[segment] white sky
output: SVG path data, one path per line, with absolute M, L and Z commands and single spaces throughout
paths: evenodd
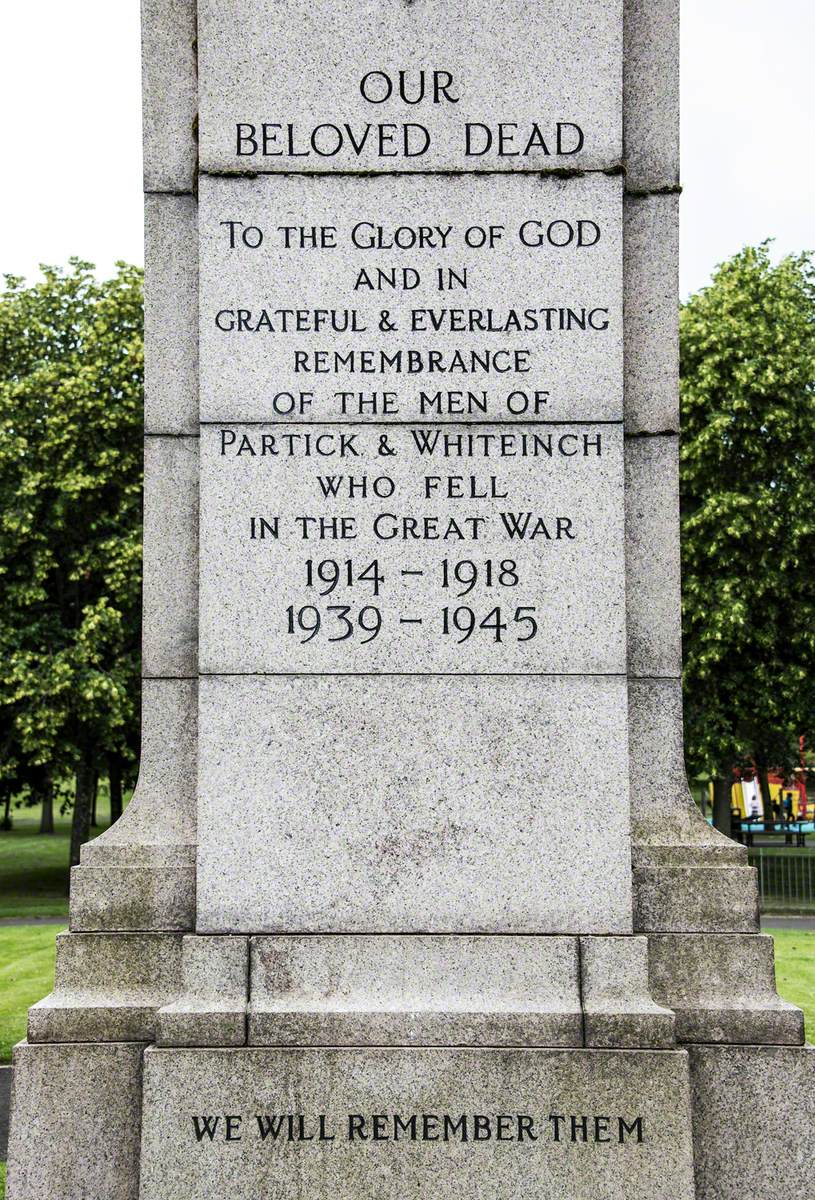
M 138 0 L 6 0 L 0 20 L 0 128 L 5 185 L 0 192 L 0 271 L 33 276 L 40 261 L 64 263 L 71 254 L 90 259 L 106 274 L 117 258 L 142 262 L 139 27 Z M 815 0 L 682 0 L 683 117 L 682 122 L 682 295 L 706 283 L 714 265 L 746 244 L 774 236 L 778 252 L 815 248 L 815 156 L 814 152 Z

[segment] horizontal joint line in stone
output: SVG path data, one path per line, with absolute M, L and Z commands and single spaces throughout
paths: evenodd
M 141 677 L 143 681 L 187 681 L 194 682 L 199 678 L 198 674 L 180 675 L 173 675 L 151 674 L 143 673 Z
M 488 420 L 468 421 L 423 421 L 419 420 L 399 421 L 378 420 L 374 421 L 346 420 L 282 421 L 270 418 L 262 420 L 244 420 L 236 419 L 214 420 L 203 420 L 198 423 L 203 427 L 244 426 L 262 426 L 273 425 L 281 427 L 300 426 L 307 428 L 316 425 L 326 426 L 385 427 L 425 428 L 430 427 L 448 428 L 452 426 L 516 427 L 557 426 L 591 427 L 598 426 L 623 426 L 623 419 L 615 420 L 551 420 L 529 421 Z M 197 435 L 173 435 L 177 436 L 199 436 Z
M 593 672 L 589 671 L 559 672 L 500 671 L 496 672 L 450 672 L 430 671 L 418 672 L 396 671 L 377 671 L 341 672 L 319 671 L 302 672 L 288 671 L 200 671 L 197 678 L 290 678 L 313 677 L 317 678 L 354 677 L 376 678 L 399 677 L 417 678 L 432 677 L 461 678 L 514 678 L 518 677 L 557 678 L 577 678 L 624 679 L 629 677 L 624 672 Z
M 64 927 L 63 932 L 71 936 L 92 937 L 99 936 L 108 939 L 121 939 L 122 943 L 129 937 L 146 935 L 152 937 L 157 935 L 177 937 L 186 936 L 194 936 L 194 930 L 170 925 L 159 927 L 154 926 L 129 928 L 125 930 L 112 930 L 105 928 L 71 928 L 67 915 L 61 922 Z M 154 865 L 148 861 L 141 866 L 137 863 L 133 866 L 123 864 L 111 863 L 114 868 L 118 866 L 123 870 L 140 869 L 163 872 L 176 870 L 180 866 L 194 869 L 194 859 L 190 859 L 188 863 L 178 863 Z M 57 920 L 43 919 L 42 923 L 57 924 Z M 139 1038 L 124 1039 L 129 1042 L 141 1042 Z M 32 924 L 31 920 L 26 918 L 23 923 Z M 149 851 L 152 844 L 144 843 Z M 105 1041 L 118 1041 L 121 1039 L 105 1039 Z M 82 865 L 82 870 L 87 870 L 88 866 Z M 98 1045 L 98 1042 L 91 1042 L 90 1045 Z M 194 850 L 197 843 L 191 843 Z M 95 861 L 91 866 L 99 865 Z
M 746 1043 L 712 1039 L 707 1041 L 696 1040 L 692 1042 L 688 1042 L 678 1036 L 675 1049 L 682 1050 L 691 1045 L 702 1047 L 714 1046 L 735 1049 L 739 1049 L 752 1044 Z M 755 1043 L 751 1045 L 777 1048 L 803 1048 L 806 1042 L 774 1041 L 767 1041 L 763 1043 Z
M 623 164 L 613 164 L 606 167 L 584 168 L 545 168 L 478 170 L 454 170 L 444 169 L 420 171 L 416 170 L 392 171 L 361 170 L 311 171 L 281 170 L 258 171 L 220 170 L 199 170 L 200 177 L 231 179 L 254 179 L 269 176 L 294 176 L 304 178 L 372 178 L 444 176 L 458 178 L 477 178 L 485 176 L 519 176 L 566 179 L 595 175 L 617 176 L 625 174 Z
M 336 1042 L 323 1044 L 284 1042 L 251 1042 L 235 1047 L 221 1047 L 206 1044 L 200 1047 L 186 1044 L 179 1046 L 164 1044 L 157 1046 L 158 1051 L 181 1052 L 194 1049 L 232 1049 L 253 1051 L 270 1049 L 285 1050 L 369 1050 L 408 1049 L 437 1050 L 508 1051 L 534 1053 L 541 1050 L 568 1051 L 589 1051 L 595 1054 L 601 1051 L 617 1054 L 640 1050 L 656 1054 L 674 1054 L 683 1048 L 684 1044 L 670 1047 L 636 1046 L 627 1044 L 622 1050 L 610 1050 L 605 1047 L 586 1046 L 583 1041 L 564 1042 L 542 1042 L 518 1044 L 475 1041 L 422 1041 L 406 1043 L 394 1042 Z
M 660 683 L 662 679 L 667 683 L 678 683 L 682 678 L 681 674 L 676 674 L 676 676 L 640 676 L 640 674 L 632 674 L 629 670 L 628 675 L 629 683 Z
M 416 930 L 380 930 L 350 931 L 346 930 L 294 931 L 219 931 L 206 930 L 194 936 L 227 936 L 270 939 L 281 937 L 312 938 L 409 938 L 429 937 L 454 939 L 468 937 L 486 937 L 511 941 L 518 938 L 593 938 L 619 939 L 623 937 L 640 938 L 645 935 L 630 932 L 618 933 L 581 933 L 546 930 L 529 930 L 512 932 L 478 929 L 440 931 L 428 928 Z
M 678 437 L 680 432 L 678 429 L 663 429 L 665 430 L 647 431 L 639 431 L 625 432 L 625 436 L 626 440 L 643 439 L 665 437 Z
M 144 438 L 180 439 L 200 440 L 200 434 L 198 431 L 194 432 L 168 432 L 144 431 Z
M 625 189 L 625 195 L 632 198 L 647 198 L 652 196 L 671 195 L 678 195 L 682 194 L 683 189 L 681 185 L 670 185 L 659 188 L 649 189 Z
M 190 189 L 144 189 L 143 193 L 144 197 L 159 196 L 187 196 L 197 200 L 197 193 Z

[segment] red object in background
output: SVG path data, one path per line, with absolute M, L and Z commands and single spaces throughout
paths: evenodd
M 806 770 L 805 747 L 805 740 L 802 735 L 799 739 L 799 763 L 801 770 L 796 779 L 796 786 L 799 793 L 799 813 L 806 818 L 809 814 L 808 809 L 808 803 L 806 787 Z
M 805 753 L 805 737 L 799 737 L 799 761 L 800 767 L 795 772 L 795 776 L 792 782 L 788 782 L 787 777 L 776 772 L 768 772 L 768 780 L 771 786 L 781 788 L 784 792 L 791 791 L 798 792 L 794 803 L 795 816 L 800 820 L 805 820 L 815 816 L 815 812 L 810 813 L 806 784 L 807 771 Z M 738 783 L 742 782 L 749 783 L 754 781 L 757 776 L 756 768 L 749 766 L 733 767 L 733 782 Z
M 800 769 L 795 771 L 794 779 L 790 782 L 786 776 L 773 772 L 769 773 L 768 778 L 771 784 L 781 787 L 784 793 L 791 791 L 797 792 L 795 803 L 795 813 L 798 819 L 808 819 L 809 815 L 806 779 L 805 738 L 799 737 L 799 765 Z

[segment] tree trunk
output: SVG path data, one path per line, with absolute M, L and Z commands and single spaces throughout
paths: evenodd
M 757 753 L 754 757 L 758 771 L 764 812 L 764 825 L 765 831 L 772 832 L 775 824 L 772 811 L 772 802 L 768 775 L 769 769 L 769 764 L 765 756 Z
M 54 834 L 54 790 L 52 778 L 46 777 L 43 783 L 41 794 L 41 816 L 39 834 Z
M 715 828 L 726 835 L 731 837 L 731 799 L 732 785 L 729 779 L 721 777 L 715 777 L 713 781 L 713 823 Z
M 700 794 L 700 807 L 701 813 L 704 819 L 707 820 L 709 803 L 709 789 L 706 783 L 701 787 Z
M 80 847 L 89 840 L 93 794 L 94 767 L 90 758 L 83 755 L 77 768 L 75 782 L 75 797 L 71 829 L 70 866 L 78 865 L 80 857 Z
M 98 827 L 97 808 L 99 785 L 99 772 L 94 770 L 93 774 L 91 804 L 90 813 L 90 823 L 93 828 Z
M 12 828 L 11 811 L 11 787 L 5 788 L 4 814 L 0 823 L 0 830 L 9 832 Z
M 122 784 L 123 776 L 121 760 L 118 755 L 112 755 L 109 760 L 108 767 L 108 774 L 110 801 L 110 810 L 111 824 L 115 823 L 121 816 L 123 811 L 122 792 Z

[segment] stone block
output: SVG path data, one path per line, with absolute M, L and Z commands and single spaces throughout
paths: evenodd
M 250 0 L 225 12 L 221 0 L 200 0 L 198 12 L 201 168 L 209 172 L 490 171 L 610 168 L 621 162 L 622 0 L 576 0 L 566 8 L 554 0 L 541 0 L 535 10 L 533 31 L 525 0 L 503 0 L 499 5 L 480 2 L 459 6 L 452 21 L 445 0 L 426 0 L 420 7 L 406 4 L 376 5 L 352 0 L 340 7 L 328 0 L 312 3 Z M 248 140 L 238 141 L 238 123 L 254 125 L 260 135 L 262 123 L 268 122 L 266 154 L 252 154 Z M 452 83 L 434 96 L 432 66 L 445 66 Z M 492 135 L 490 147 L 482 130 L 473 129 L 468 155 L 465 124 L 487 126 Z M 404 124 L 425 126 L 428 136 L 410 129 L 405 148 Z M 340 132 L 324 128 L 311 143 L 311 130 L 334 122 Z M 556 140 L 558 122 L 567 122 L 559 150 Z M 399 70 L 404 70 L 406 103 L 399 91 Z M 426 88 L 421 99 L 419 71 L 423 69 Z M 536 123 L 540 134 L 528 149 Z M 584 132 L 581 145 L 572 125 Z M 503 123 L 503 144 L 499 143 L 499 123 Z
M 245 1044 L 247 1039 L 247 1009 L 249 974 L 249 938 L 189 936 L 183 939 L 183 991 L 177 1000 L 159 1010 L 157 1044 L 168 1046 L 205 1045 L 235 1046 Z
M 29 1045 L 23 1041 L 14 1049 L 14 1081 L 6 1197 L 16 1200 L 138 1200 L 141 1105 L 142 1045 L 125 1044 Z
M 673 1010 L 676 1016 L 676 1037 L 680 1042 L 799 1044 L 803 1042 L 803 1016 L 798 1008 L 780 999 L 776 993 L 772 938 L 764 935 L 688 934 L 658 934 L 649 936 L 649 969 L 652 994 L 657 1002 Z
M 581 1046 L 583 1038 L 576 939 L 557 937 L 406 936 L 257 937 L 253 939 L 249 1045 L 468 1045 Z
M 605 421 L 621 419 L 623 408 L 623 226 L 621 177 L 593 174 L 579 178 L 402 176 L 397 188 L 390 177 L 265 176 L 248 180 L 201 177 L 199 218 L 201 243 L 201 418 L 205 421 L 447 421 Z M 333 229 L 332 245 L 302 248 L 297 237 L 278 231 L 294 223 Z M 468 230 L 494 225 L 502 229 L 491 249 L 468 245 Z M 360 391 L 392 394 L 391 413 L 357 404 Z M 467 289 L 439 290 L 439 271 L 465 272 Z M 242 228 L 254 225 L 264 233 L 260 246 L 243 245 Z M 314 310 L 333 310 L 334 320 L 315 328 Z M 400 286 L 380 285 L 378 271 L 396 272 Z M 379 326 L 384 303 L 394 328 L 386 334 Z M 380 365 L 380 352 L 402 356 L 393 367 Z M 489 365 L 471 365 L 471 355 L 493 353 Z M 428 370 L 432 350 L 441 355 L 442 369 Z M 401 285 L 405 264 L 414 275 Z M 297 351 L 307 356 L 295 371 Z M 239 213 L 241 230 L 229 232 Z M 537 411 L 531 393 L 542 394 Z
M 322 500 L 325 461 L 309 457 L 255 457 L 234 452 L 245 437 L 260 448 L 264 437 L 280 438 L 280 426 L 234 427 L 235 444 L 223 452 L 222 428 L 206 427 L 201 435 L 200 667 L 207 674 L 324 674 L 409 672 L 415 674 L 625 674 L 626 558 L 641 593 L 630 601 L 637 615 L 649 599 L 659 600 L 653 631 L 643 629 L 640 639 L 655 657 L 669 607 L 658 585 L 667 586 L 672 551 L 657 543 L 664 527 L 645 504 L 647 484 L 658 477 L 658 467 L 642 466 L 639 523 L 629 530 L 626 551 L 623 506 L 623 440 L 620 426 L 548 427 L 533 434 L 480 425 L 476 438 L 516 439 L 521 454 L 522 438 L 567 439 L 570 457 L 501 459 L 499 466 L 441 459 L 428 466 L 416 438 L 439 430 L 394 427 L 388 436 L 395 453 L 384 468 L 396 491 L 392 500 Z M 444 493 L 452 476 L 471 469 L 494 470 L 503 499 L 468 499 L 465 510 L 438 494 L 424 500 L 424 472 L 432 473 Z M 318 572 L 322 554 L 345 557 L 352 549 L 358 575 L 372 562 L 384 578 L 377 594 L 361 578 L 347 588 L 344 578 L 328 598 L 315 575 L 309 587 L 308 560 Z M 303 541 L 301 517 L 316 510 L 332 520 L 336 512 L 353 514 L 356 534 L 351 542 Z M 491 560 L 498 575 L 508 561 L 513 582 L 502 587 L 484 568 L 468 592 L 451 575 L 461 554 Z M 505 522 L 536 519 L 542 510 L 551 537 L 509 538 Z M 375 462 L 381 431 L 356 427 L 351 435 L 363 461 Z M 477 541 L 441 540 L 450 519 L 479 520 Z M 467 635 L 468 613 L 484 619 L 497 607 L 506 628 L 499 638 L 473 620 Z M 277 537 L 250 536 L 260 517 L 279 521 Z M 300 626 L 305 605 L 307 626 L 316 610 L 322 623 L 315 637 Z M 338 439 L 336 426 L 317 426 L 310 436 Z M 556 537 L 558 514 L 567 514 L 571 536 Z M 465 426 L 454 426 L 443 436 L 468 439 Z M 557 508 L 548 509 L 550 491 L 558 495 Z M 403 535 L 404 517 L 417 532 Z M 328 605 L 347 604 L 344 617 Z M 647 571 L 662 572 L 655 583 Z
M 679 0 L 624 0 L 624 23 L 623 123 L 626 189 L 633 192 L 655 192 L 679 187 Z
M 755 933 L 760 928 L 756 869 L 738 864 L 711 864 L 703 862 L 679 866 L 668 863 L 635 866 L 633 873 L 634 905 L 634 925 L 637 932 L 712 933 Z
M 9 1119 L 10 1114 L 11 1092 L 13 1069 L 11 1065 L 2 1065 L 0 1069 L 0 1162 L 6 1162 L 8 1155 Z
M 55 991 L 30 1008 L 28 1018 L 28 1042 L 61 1042 L 154 1041 L 157 1009 L 176 997 L 182 990 L 181 957 L 181 936 L 173 933 L 65 933 L 57 936 Z
M 464 1200 L 485 1196 L 508 1200 L 533 1193 L 537 1200 L 602 1200 L 624 1196 L 636 1200 L 695 1200 L 687 1054 L 674 1051 L 628 1051 L 420 1048 L 265 1048 L 146 1051 L 140 1200 L 171 1200 L 227 1196 L 232 1200 L 256 1200 L 260 1196 L 283 1196 L 305 1200 L 401 1200 L 422 1195 Z M 226 1142 L 226 1113 L 231 1116 L 231 1142 Z M 204 1130 L 207 1117 L 213 1140 Z
M 815 1051 L 812 1047 L 746 1046 L 689 1046 L 697 1200 L 810 1200 L 813 1193 L 812 1129 L 815 1124 Z
M 146 192 L 192 192 L 194 187 L 197 158 L 196 5 L 195 0 L 142 0 L 142 57 L 144 188 Z
M 627 433 L 652 433 L 679 432 L 679 308 L 678 291 L 679 253 L 679 197 L 675 195 L 649 195 L 645 196 L 626 196 L 624 204 L 624 280 L 625 420 Z
M 194 922 L 194 864 L 186 863 L 140 866 L 113 865 L 98 867 L 86 865 L 75 867 L 71 870 L 70 927 L 72 931 L 182 930 L 190 928 Z
M 677 677 L 681 672 L 681 612 L 678 492 L 678 444 L 676 436 L 663 437 L 627 438 L 625 444 L 626 588 L 629 674 L 640 677 Z
M 174 678 L 195 675 L 197 668 L 198 622 L 198 437 L 146 437 L 145 442 L 143 604 L 144 609 L 142 667 L 145 676 Z
M 654 1003 L 650 993 L 647 939 L 640 937 L 580 938 L 581 991 L 586 1046 L 600 1048 L 671 1047 L 675 1044 L 673 1012 Z
M 198 274 L 197 199 L 190 195 L 154 195 L 145 196 L 145 272 L 144 295 L 145 351 L 144 378 L 144 423 L 147 434 L 198 434 Z
M 200 932 L 367 932 L 630 933 L 631 908 L 624 679 L 609 678 L 401 676 L 202 678 L 198 874 L 198 927 Z M 573 804 L 575 778 L 581 780 L 581 804 Z M 241 796 L 241 805 L 224 805 L 226 795 Z

